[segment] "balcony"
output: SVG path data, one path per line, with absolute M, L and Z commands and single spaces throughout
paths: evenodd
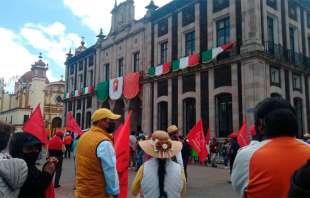
M 221 61 L 227 59 L 229 59 L 239 54 L 240 54 L 240 45 L 236 43 L 229 49 L 228 49 L 220 54 L 219 56 L 218 54 L 217 61 Z
M 281 63 L 288 64 L 292 64 L 298 66 L 299 66 L 305 69 L 309 69 L 310 67 L 310 57 L 307 57 L 300 53 L 297 53 L 289 49 L 287 49 L 280 45 L 272 42 L 265 42 L 264 47 L 264 51 L 268 57 L 269 57 L 273 58 Z

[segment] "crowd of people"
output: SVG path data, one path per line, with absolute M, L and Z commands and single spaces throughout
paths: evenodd
M 93 124 L 87 133 L 75 135 L 61 131 L 56 131 L 55 136 L 51 138 L 46 146 L 47 152 L 46 160 L 41 167 L 36 164 L 42 150 L 43 144 L 39 139 L 26 131 L 22 133 L 14 133 L 14 127 L 0 121 L 0 197 L 7 198 L 46 198 L 48 189 L 54 184 L 55 188 L 60 187 L 60 182 L 63 158 L 71 158 L 71 152 L 75 163 L 75 198 L 105 198 L 118 197 L 120 192 L 120 184 L 117 167 L 113 135 L 115 131 L 116 122 L 121 116 L 113 113 L 110 109 L 102 108 L 94 112 L 91 118 Z M 295 109 L 285 100 L 278 98 L 267 98 L 258 104 L 255 109 L 255 129 L 251 130 L 252 139 L 249 145 L 240 148 L 237 141 L 238 133 L 231 133 L 228 139 L 219 141 L 213 137 L 210 144 L 206 146 L 210 154 L 204 163 L 216 168 L 220 160 L 226 169 L 230 165 L 231 182 L 233 187 L 240 196 L 249 198 L 262 197 L 293 198 L 310 197 L 310 134 L 304 133 L 304 140 L 297 139 L 298 125 Z M 148 198 L 177 198 L 185 195 L 188 182 L 190 178 L 187 171 L 188 164 L 197 159 L 197 154 L 190 145 L 186 137 L 181 136 L 179 128 L 175 125 L 171 125 L 165 131 L 157 130 L 146 136 L 139 126 L 130 135 L 130 167 L 134 169 L 136 173 L 131 189 L 132 195 Z

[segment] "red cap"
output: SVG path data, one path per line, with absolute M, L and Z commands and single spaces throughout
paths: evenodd
M 60 129 L 56 129 L 56 136 L 63 136 L 64 134 L 64 132 Z

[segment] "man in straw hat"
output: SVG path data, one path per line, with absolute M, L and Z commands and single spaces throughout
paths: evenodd
M 115 120 L 117 120 L 122 116 L 114 114 L 111 110 L 102 107 L 94 112 L 91 118 L 92 122 L 92 126 L 89 131 L 84 134 L 79 140 L 76 150 L 76 191 L 75 198 L 86 198 L 90 197 L 95 198 L 105 198 L 118 197 L 119 191 L 119 182 L 116 167 L 116 159 L 112 141 L 113 139 L 112 134 L 115 129 Z
M 179 130 L 177 126 L 176 125 L 172 125 L 168 127 L 167 130 L 168 133 L 171 139 L 175 141 L 181 141 L 179 134 Z M 179 152 L 176 156 L 176 162 L 180 164 L 180 165 L 184 167 L 182 155 L 181 151 L 180 154 Z
M 146 154 L 150 155 L 152 158 L 143 164 L 140 168 L 137 173 L 134 181 L 132 185 L 132 194 L 136 196 L 141 193 L 148 198 L 169 197 L 178 198 L 185 193 L 186 189 L 186 182 L 185 175 L 183 169 L 181 165 L 169 159 L 181 152 L 182 147 L 182 143 L 178 141 L 174 141 L 170 139 L 169 135 L 164 131 L 156 131 L 152 134 L 151 139 L 139 142 L 139 144 Z

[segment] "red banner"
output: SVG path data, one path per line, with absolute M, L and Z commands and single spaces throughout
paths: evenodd
M 124 86 L 123 93 L 124 97 L 128 99 L 132 99 L 138 95 L 140 90 L 140 81 L 139 83 L 140 77 L 140 73 L 138 72 L 128 73 L 124 78 Z
M 38 105 L 30 116 L 30 117 L 24 125 L 22 129 L 24 132 L 32 134 L 34 136 L 39 139 L 42 143 L 46 145 L 48 142 L 47 135 L 48 137 L 48 135 L 45 130 L 45 126 L 41 110 L 40 105 Z
M 249 136 L 248 132 L 247 127 L 246 121 L 244 121 L 244 122 L 238 133 L 237 140 L 238 143 L 240 147 L 242 147 L 246 146 L 250 143 Z
M 203 125 L 202 120 L 199 120 L 197 123 L 191 130 L 187 136 L 189 143 L 197 153 L 199 158 L 201 162 L 204 162 L 205 158 L 208 156 L 208 152 L 206 146 L 206 140 L 204 136 Z
M 83 132 L 78 124 L 73 117 L 72 113 L 70 112 L 67 113 L 66 129 L 67 130 L 71 131 L 77 134 L 78 135 L 82 134 Z
M 130 158 L 130 135 L 131 117 L 131 113 L 130 111 L 123 125 L 120 126 L 115 133 L 115 139 L 114 137 L 115 142 L 116 160 L 117 160 L 116 164 L 119 177 L 120 191 L 119 198 L 127 198 L 128 190 L 128 170 Z

